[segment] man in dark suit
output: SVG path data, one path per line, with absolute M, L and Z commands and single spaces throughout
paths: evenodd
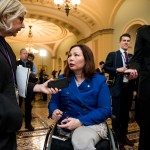
M 140 129 L 139 148 L 139 150 L 147 150 L 147 149 L 149 146 L 149 138 L 148 138 L 150 134 L 149 129 L 150 131 L 150 118 L 148 114 L 149 114 L 150 104 L 150 25 L 145 25 L 139 29 L 137 33 L 136 41 L 134 51 L 134 55 L 129 66 L 130 69 L 126 70 L 126 72 L 130 72 L 129 79 L 133 79 L 138 77 L 139 75 L 139 81 L 138 86 L 139 86 L 138 90 L 138 94 L 139 106 L 138 105 L 139 111 L 139 117 L 140 123 L 139 121 Z
M 130 60 L 130 56 L 127 51 L 129 47 L 131 38 L 129 34 L 125 33 L 126 34 L 121 35 L 119 40 L 120 44 L 120 49 L 115 52 L 110 52 L 107 57 L 105 62 L 104 67 L 105 72 L 109 74 L 110 78 L 113 80 L 113 84 L 111 86 L 112 106 L 112 113 L 115 117 L 116 118 L 112 120 L 112 127 L 115 132 L 119 142 L 121 148 L 124 149 L 124 145 L 128 145 L 133 146 L 133 143 L 129 141 L 129 140 L 126 135 L 128 131 L 129 111 L 132 103 L 133 93 L 133 89 L 134 85 L 133 81 L 129 81 L 124 74 L 124 71 L 127 69 L 129 60 Z
M 103 68 L 104 64 L 104 61 L 100 61 L 99 64 L 99 66 L 96 70 L 96 72 L 102 75 L 105 75 L 105 72 Z

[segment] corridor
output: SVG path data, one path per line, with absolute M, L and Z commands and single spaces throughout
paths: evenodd
M 17 150 L 43 150 L 44 143 L 47 131 L 48 131 L 48 127 L 52 124 L 52 120 L 51 120 L 47 118 L 48 114 L 48 107 L 47 109 L 49 99 L 46 101 L 41 100 L 41 95 L 36 95 L 35 101 L 33 101 L 33 105 L 32 114 L 33 118 L 32 120 L 32 124 L 35 128 L 35 130 L 33 131 L 29 131 L 24 128 L 24 122 L 22 126 L 22 127 L 18 133 L 17 134 Z M 125 146 L 126 150 L 137 150 L 139 134 L 139 128 L 133 118 L 131 118 L 131 120 L 129 124 L 129 131 L 128 136 L 130 140 L 134 141 L 134 147 Z M 112 121 L 108 120 L 108 124 L 110 125 L 111 128 L 111 122 Z

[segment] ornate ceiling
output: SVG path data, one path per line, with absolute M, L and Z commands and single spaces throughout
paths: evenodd
M 32 33 L 33 35 L 32 40 L 34 43 L 41 44 L 45 44 L 49 45 L 50 44 L 54 45 L 59 43 L 69 36 L 76 36 L 76 37 L 78 41 L 80 40 L 88 37 L 95 32 L 101 30 L 105 29 L 112 28 L 112 22 L 115 14 L 118 8 L 123 2 L 125 0 L 81 0 L 81 4 L 78 6 L 77 10 L 71 10 L 68 17 L 65 13 L 63 9 L 59 10 L 58 10 L 56 5 L 54 4 L 53 0 L 20 0 L 26 7 L 28 11 L 28 12 L 25 19 L 25 24 L 26 28 L 21 30 L 16 37 L 13 37 L 7 38 L 11 41 L 26 42 L 28 38 L 29 30 L 29 25 L 32 25 Z
M 69 33 L 69 31 L 61 26 L 59 25 L 57 25 L 51 22 L 46 21 L 41 19 L 27 18 L 25 20 L 25 24 L 26 28 L 22 29 L 15 38 L 13 37 L 9 38 L 13 40 L 14 39 L 18 41 L 27 41 L 27 40 L 29 33 L 29 28 L 30 24 L 32 26 L 31 30 L 32 34 L 32 41 L 35 43 L 40 43 L 45 44 L 60 40 L 67 36 Z M 59 36 L 59 40 L 58 38 Z

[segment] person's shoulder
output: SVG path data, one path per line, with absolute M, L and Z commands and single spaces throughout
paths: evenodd
M 58 79 L 60 79 L 65 77 L 64 74 L 60 74 L 58 77 Z
M 95 74 L 92 79 L 92 83 L 97 87 L 100 87 L 101 85 L 106 83 L 106 77 L 103 75 L 99 74 Z
M 18 65 L 22 65 L 23 63 L 20 59 L 16 61 L 17 66 Z
M 108 57 L 113 57 L 117 55 L 117 54 L 121 52 L 118 50 L 116 51 L 112 51 L 108 53 Z
M 144 25 L 140 27 L 139 30 L 142 29 L 150 28 L 150 25 Z
M 99 71 L 99 68 L 94 69 L 97 71 Z
M 140 29 L 139 27 L 137 31 L 140 32 L 144 31 L 147 30 L 145 31 L 150 30 L 150 25 L 144 25 L 140 27 Z
M 133 57 L 133 54 L 129 53 L 128 54 L 129 57 Z
M 17 61 L 18 62 L 22 62 L 19 58 Z
M 33 62 L 29 61 L 27 62 L 33 65 Z
M 118 50 L 114 51 L 109 52 L 110 55 L 114 55 L 120 51 Z
M 106 80 L 106 77 L 104 75 L 98 74 L 94 74 L 94 76 L 93 77 L 99 80 Z

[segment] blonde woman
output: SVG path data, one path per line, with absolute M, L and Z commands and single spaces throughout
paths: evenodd
M 18 1 L 20 0 L 0 0 L 0 67 L 1 71 L 0 76 L 0 150 L 16 150 L 16 131 L 17 131 L 21 128 L 22 122 L 22 113 L 17 103 L 16 94 L 15 92 L 16 82 L 15 74 L 16 70 L 16 58 L 14 53 L 9 45 L 5 40 L 5 37 L 10 36 L 16 36 L 19 31 L 23 28 L 25 27 L 23 22 L 24 18 L 24 16 L 26 13 L 26 8 Z M 37 92 L 43 92 L 48 94 L 57 93 L 59 89 L 51 89 L 47 88 L 47 82 L 40 85 L 41 84 L 30 84 L 29 82 L 28 89 L 29 90 Z

